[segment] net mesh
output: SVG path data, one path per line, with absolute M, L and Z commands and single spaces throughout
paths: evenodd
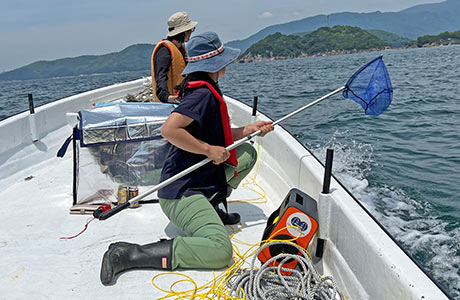
M 378 116 L 388 108 L 392 101 L 393 91 L 389 75 L 384 63 L 382 56 L 380 56 L 370 61 L 353 74 L 346 84 L 343 92 L 343 96 L 353 100 L 361 105 L 367 115 Z

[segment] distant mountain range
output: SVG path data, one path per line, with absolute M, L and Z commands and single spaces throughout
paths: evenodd
M 131 71 L 146 70 L 150 69 L 150 59 L 155 45 L 151 44 L 136 44 L 128 47 L 121 51 L 102 55 L 87 55 L 70 58 L 66 58 L 50 61 L 40 61 L 6 72 L 0 74 L 0 80 L 21 80 L 45 78 L 69 76 L 115 72 L 120 71 Z
M 377 29 L 396 34 L 402 37 L 413 39 L 423 35 L 432 34 L 438 34 L 445 31 L 456 31 L 460 29 L 460 0 L 448 0 L 443 2 L 430 4 L 419 5 L 397 12 L 386 12 L 356 13 L 348 12 L 336 13 L 328 15 L 319 15 L 298 20 L 282 24 L 274 25 L 265 28 L 245 39 L 232 41 L 226 43 L 229 47 L 239 48 L 243 52 L 253 44 L 263 39 L 269 35 L 278 32 L 285 34 L 295 34 L 301 32 L 309 32 L 325 26 L 346 25 L 359 27 L 363 29 Z
M 243 40 L 232 41 L 224 44 L 241 49 L 243 53 L 252 45 L 270 35 L 278 32 L 285 35 L 290 34 L 296 34 L 302 36 L 319 28 L 327 26 L 344 25 L 359 27 L 366 30 L 394 47 L 400 47 L 406 43 L 408 38 L 413 40 L 421 36 L 431 34 L 438 34 L 445 31 L 456 31 L 460 29 L 460 0 L 448 0 L 440 3 L 419 5 L 397 12 L 386 12 L 358 13 L 346 12 L 327 15 L 318 15 L 287 23 L 270 26 Z M 45 78 L 126 71 L 149 70 L 151 54 L 154 48 L 154 44 L 137 44 L 127 47 L 123 51 L 101 55 L 87 55 L 71 58 L 67 58 L 50 61 L 40 61 L 0 74 L 0 80 L 19 80 Z

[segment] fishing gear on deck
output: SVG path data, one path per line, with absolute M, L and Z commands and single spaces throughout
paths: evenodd
M 253 257 L 250 267 L 243 270 L 234 271 L 228 281 L 228 285 L 230 289 L 228 295 L 233 298 L 253 300 L 260 299 L 272 300 L 279 299 L 346 299 L 332 276 L 325 276 L 320 274 L 315 268 L 309 254 L 301 247 L 290 242 L 278 241 L 271 241 L 261 246 L 257 252 Z M 295 250 L 295 254 L 287 253 L 281 253 L 276 255 L 268 260 L 259 267 L 256 267 L 256 258 L 269 248 L 286 248 L 291 247 Z M 291 267 L 286 265 L 293 263 L 294 260 L 299 267 L 295 270 L 291 270 Z M 276 261 L 280 262 L 276 266 L 272 263 Z
M 352 75 L 345 85 L 286 115 L 273 123 L 274 126 L 283 121 L 326 99 L 342 91 L 343 97 L 350 99 L 360 104 L 364 110 L 366 115 L 378 116 L 386 110 L 392 102 L 393 90 L 390 78 L 387 70 L 383 61 L 383 56 L 379 56 L 364 65 Z M 147 191 L 122 204 L 117 206 L 110 210 L 101 214 L 97 218 L 100 220 L 104 220 L 129 207 L 131 202 L 138 201 L 182 177 L 190 173 L 211 161 L 211 159 L 207 158 L 200 162 L 158 184 Z M 262 132 L 259 130 L 225 148 L 229 151 L 252 139 L 254 137 L 259 135 Z

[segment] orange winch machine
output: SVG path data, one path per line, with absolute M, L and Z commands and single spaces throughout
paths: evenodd
M 278 209 L 271 214 L 267 222 L 267 226 L 264 231 L 262 241 L 281 240 L 287 240 L 300 246 L 301 248 L 306 249 L 312 240 L 318 228 L 318 217 L 317 202 L 309 196 L 296 188 L 292 188 L 289 192 Z M 276 244 L 278 245 L 269 246 L 265 248 L 259 253 L 258 258 L 263 264 L 272 258 L 282 253 L 300 255 L 299 250 L 292 245 Z M 283 267 L 293 269 L 297 266 L 298 260 L 292 259 L 284 263 Z M 280 263 L 275 260 L 269 266 L 276 266 Z M 285 275 L 290 275 L 292 272 L 281 272 Z

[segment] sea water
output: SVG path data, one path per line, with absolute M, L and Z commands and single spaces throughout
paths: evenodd
M 275 120 L 319 97 L 344 85 L 350 76 L 367 61 L 382 54 L 393 84 L 394 92 L 393 102 L 387 111 L 377 117 L 366 116 L 358 104 L 339 95 L 334 96 L 285 121 L 281 124 L 323 162 L 328 147 L 335 148 L 333 173 L 366 207 L 409 253 L 455 298 L 460 298 L 460 72 L 460 46 L 398 50 L 242 64 L 233 64 L 228 67 L 225 78 L 219 82 L 224 93 L 251 105 L 254 95 L 259 97 L 258 110 Z M 40 105 L 71 95 L 111 84 L 135 79 L 149 75 L 149 71 L 140 71 L 36 80 L 0 82 L 0 120 L 28 109 L 27 94 L 33 93 L 36 105 Z

